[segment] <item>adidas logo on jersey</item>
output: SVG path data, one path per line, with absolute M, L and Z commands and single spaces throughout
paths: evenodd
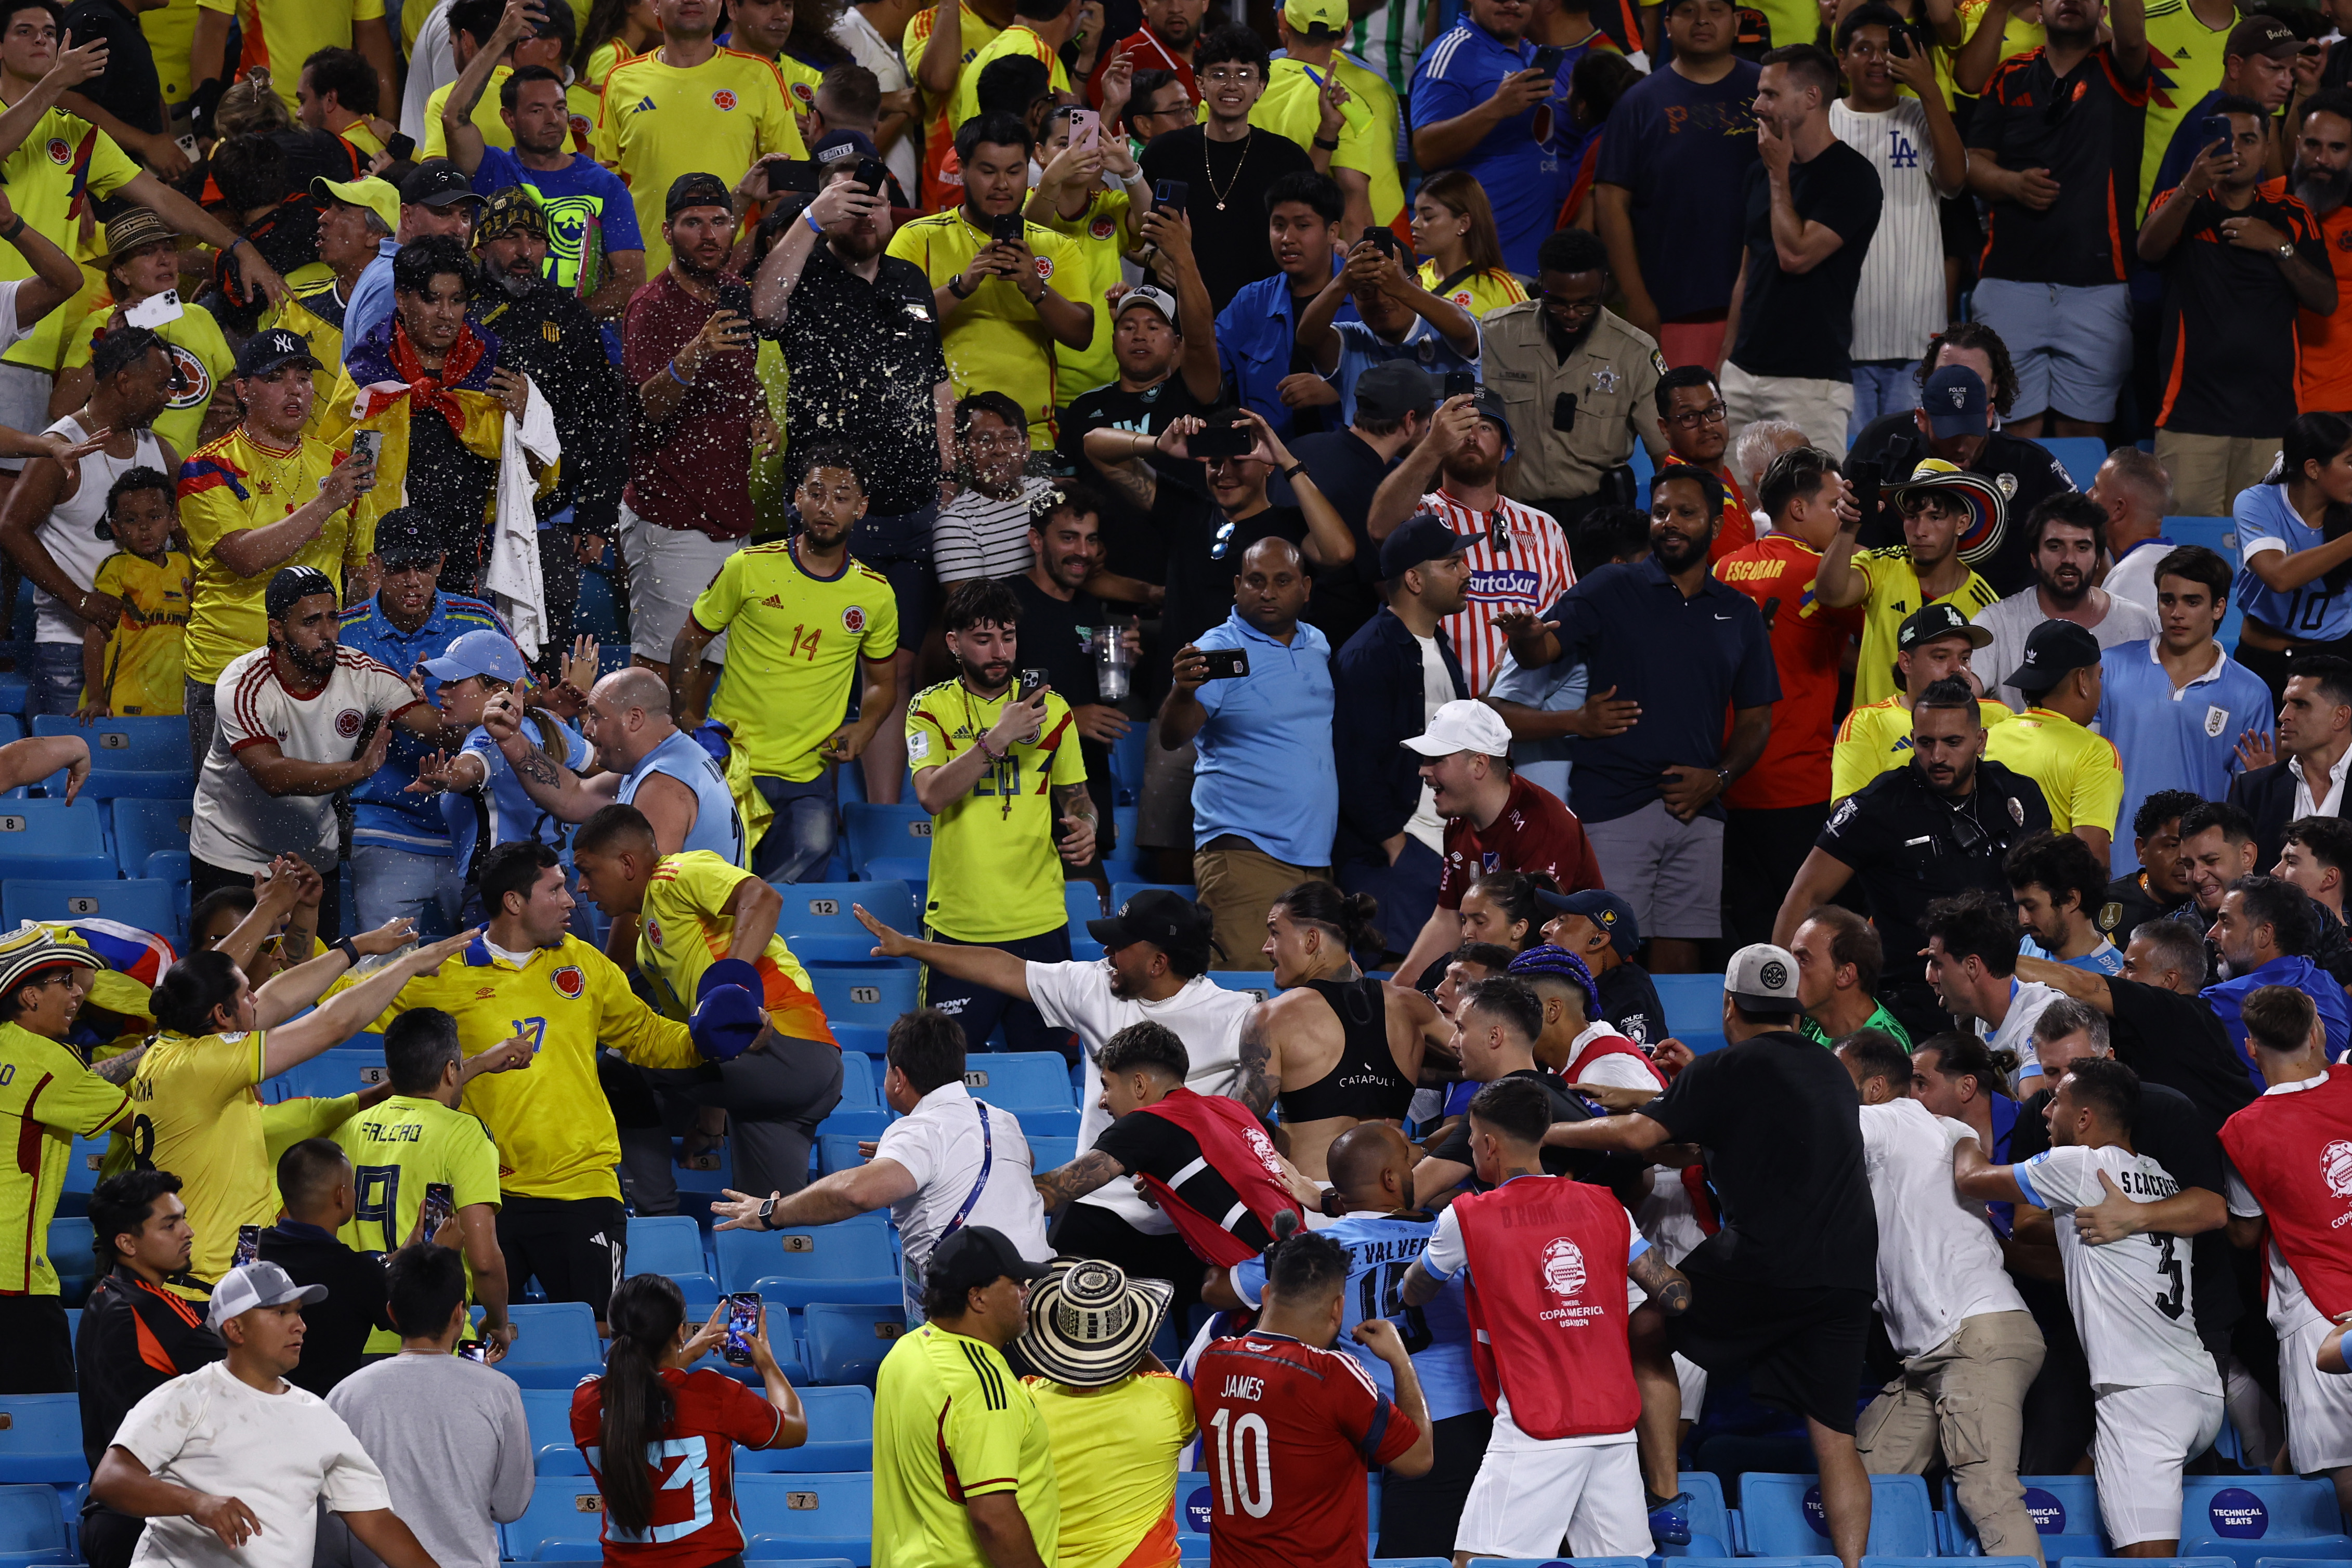
M 771 594 L 761 601 L 763 606 L 780 609 L 785 608 L 780 595 Z
M 635 106 L 637 111 L 651 111 L 657 106 L 648 94 L 640 100 L 639 104 Z

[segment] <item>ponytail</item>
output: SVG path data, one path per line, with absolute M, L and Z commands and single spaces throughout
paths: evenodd
M 1318 924 L 1337 933 L 1349 952 L 1370 947 L 1376 941 L 1377 901 L 1370 893 L 1346 893 L 1328 881 L 1311 880 L 1293 886 L 1275 900 L 1274 907 L 1286 910 L 1293 922 Z
M 612 1338 L 602 1384 L 601 1442 L 604 1459 L 601 1482 L 607 1515 L 617 1530 L 641 1537 L 651 1526 L 655 1500 L 650 1450 L 659 1442 L 676 1414 L 675 1394 L 660 1375 L 661 1363 L 676 1344 L 686 1315 L 678 1285 L 664 1275 L 646 1273 L 625 1279 L 614 1293 L 607 1311 Z

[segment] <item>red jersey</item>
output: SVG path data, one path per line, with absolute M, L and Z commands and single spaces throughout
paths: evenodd
M 1717 579 L 1751 598 L 1767 616 L 1771 649 L 1781 686 L 1766 748 L 1757 763 L 1725 794 L 1725 805 L 1740 809 L 1772 809 L 1823 804 L 1831 798 L 1831 758 L 1836 730 L 1841 663 L 1847 642 L 1863 629 L 1863 606 L 1834 610 L 1820 604 L 1813 585 L 1822 553 L 1790 534 L 1774 533 L 1719 558 L 1714 569 Z
M 1521 776 L 1515 776 L 1503 812 L 1482 832 L 1465 817 L 1447 820 L 1444 838 L 1444 857 L 1437 899 L 1439 908 L 1458 910 L 1464 892 L 1480 878 L 1496 871 L 1544 872 L 1550 876 L 1562 893 L 1605 887 L 1596 856 L 1577 818 L 1557 797 Z
M 1135 75 L 1149 70 L 1168 70 L 1176 74 L 1195 110 L 1202 100 L 1190 58 L 1171 49 L 1147 24 L 1100 53 L 1097 64 L 1086 83 L 1087 99 L 1099 109 L 1102 101 L 1102 79 L 1110 63 L 1122 53 L 1131 55 Z
M 1367 1469 L 1391 1463 L 1418 1441 L 1419 1428 L 1376 1385 L 1356 1360 L 1338 1351 L 1313 1348 L 1287 1336 L 1255 1331 L 1213 1342 L 1201 1355 L 1193 1377 L 1194 1403 L 1213 1500 L 1209 1528 L 1213 1568 L 1292 1568 L 1365 1561 L 1368 1536 Z
M 2322 1081 L 2287 1092 L 2268 1092 L 2231 1115 L 2219 1134 L 2240 1178 L 2260 1205 L 2272 1239 L 2315 1310 L 2330 1321 L 2352 1309 L 2352 1251 L 2347 1251 L 2345 1227 L 2352 1219 L 2352 1071 L 2332 1067 Z
M 606 1514 L 602 1535 L 607 1560 L 654 1568 L 698 1568 L 740 1553 L 745 1546 L 732 1485 L 732 1445 L 764 1448 L 779 1433 L 782 1415 L 762 1397 L 717 1371 L 683 1372 L 673 1368 L 660 1373 L 672 1391 L 677 1409 L 660 1441 L 642 1459 L 653 1470 L 654 1505 L 650 1528 L 642 1535 L 623 1531 Z M 571 1418 L 573 1436 L 602 1491 L 604 1468 L 615 1458 L 602 1452 L 602 1377 L 584 1379 L 575 1392 Z

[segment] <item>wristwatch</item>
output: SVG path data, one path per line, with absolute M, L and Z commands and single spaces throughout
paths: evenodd
M 773 1209 L 779 1200 L 772 1196 L 761 1202 L 757 1212 L 759 1229 L 764 1232 L 771 1229 L 770 1219 Z
M 1718 793 L 1727 790 L 1733 780 L 1733 775 L 1728 768 L 1719 768 L 1714 771 L 1718 782 Z
M 2293 260 L 2296 253 L 2293 242 L 2284 241 L 2275 249 L 2274 254 L 2281 262 Z

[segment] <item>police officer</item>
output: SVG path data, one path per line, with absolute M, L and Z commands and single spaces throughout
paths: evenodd
M 1602 306 L 1611 281 L 1605 249 L 1597 237 L 1580 229 L 1562 229 L 1543 240 L 1534 298 L 1494 311 L 1481 322 L 1483 382 L 1503 400 L 1509 427 L 1519 434 L 1515 461 L 1506 472 L 1504 492 L 1567 525 L 1597 505 L 1640 506 L 1629 461 L 1637 437 L 1658 463 L 1668 450 L 1656 416 L 1653 389 L 1666 367 L 1653 340 Z
M 1775 941 L 1784 947 L 1806 915 L 1858 878 L 1887 955 L 1877 994 L 1915 1039 L 1949 1028 L 1949 1021 L 1924 977 L 1922 920 L 1928 903 L 1974 887 L 2008 896 L 2002 858 L 2011 844 L 2051 826 L 2050 813 L 2040 787 L 2024 774 L 1983 758 L 1986 736 L 1975 692 L 1964 679 L 1953 677 L 1934 681 L 1914 698 L 1911 763 L 1879 775 L 1838 805 L 1801 868 L 1775 921 Z

